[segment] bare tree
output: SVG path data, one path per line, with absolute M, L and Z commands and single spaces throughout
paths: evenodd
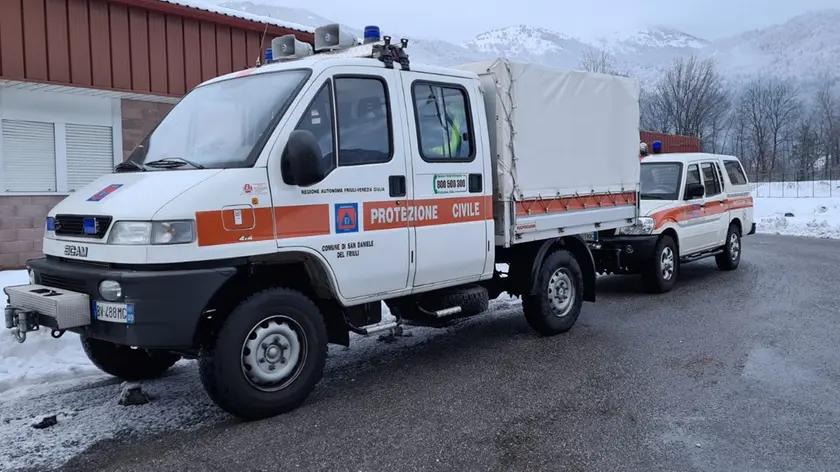
M 580 61 L 580 67 L 584 70 L 591 72 L 602 73 L 620 76 L 629 77 L 629 73 L 626 71 L 621 71 L 616 67 L 614 58 L 604 50 L 599 50 L 591 49 L 584 54 Z
M 737 112 L 744 121 L 745 146 L 755 170 L 759 173 L 769 173 L 784 168 L 788 163 L 783 155 L 790 155 L 791 146 L 797 120 L 800 116 L 802 105 L 798 97 L 798 89 L 789 82 L 772 79 L 758 78 L 749 83 L 739 100 Z M 813 126 L 813 122 L 808 122 L 808 130 Z
M 831 81 L 828 76 L 823 76 L 820 86 L 816 94 L 816 110 L 819 116 L 819 129 L 821 149 L 823 154 L 826 159 L 826 165 L 840 165 L 840 99 L 831 91 Z
M 812 178 L 815 169 L 815 165 L 821 156 L 820 129 L 820 119 L 818 111 L 814 110 L 812 113 L 804 114 L 797 120 L 793 131 L 793 140 L 790 159 L 795 169 L 797 180 L 808 180 Z
M 724 129 L 731 102 L 730 95 L 713 60 L 709 59 L 702 60 L 694 56 L 676 61 L 651 92 L 647 94 L 643 106 L 643 122 L 663 125 L 659 130 L 671 133 L 706 138 L 716 135 Z

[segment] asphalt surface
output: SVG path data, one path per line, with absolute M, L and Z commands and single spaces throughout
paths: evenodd
M 657 296 L 642 294 L 637 278 L 611 277 L 599 280 L 599 302 L 586 305 L 577 325 L 568 334 L 543 339 L 531 331 L 517 309 L 471 321 L 426 342 L 330 370 L 305 406 L 289 414 L 251 424 L 231 420 L 189 433 L 98 444 L 63 467 L 69 471 L 329 470 L 334 471 L 486 470 L 647 471 L 840 471 L 840 310 L 840 241 L 757 235 L 745 239 L 743 260 L 737 272 L 719 272 L 710 260 L 684 265 L 679 286 L 671 293 Z

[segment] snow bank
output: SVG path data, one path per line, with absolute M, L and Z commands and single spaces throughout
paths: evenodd
M 840 191 L 837 191 L 837 197 L 831 198 L 755 198 L 755 218 L 758 233 L 812 237 L 821 238 L 840 239 Z M 784 216 L 789 213 L 794 216 Z

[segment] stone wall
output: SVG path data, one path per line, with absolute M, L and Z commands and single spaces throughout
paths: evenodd
M 28 259 L 41 257 L 42 243 L 45 226 L 46 216 L 50 209 L 62 200 L 64 196 L 0 196 L 0 270 L 15 269 L 23 268 Z
M 123 159 L 127 158 L 130 153 L 170 110 L 174 105 L 163 103 L 129 100 L 123 99 L 121 103 L 122 119 L 122 131 L 123 141 L 122 145 L 123 153 Z

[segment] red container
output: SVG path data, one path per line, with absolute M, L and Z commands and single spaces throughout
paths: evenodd
M 699 152 L 701 152 L 701 142 L 699 138 L 693 137 L 645 131 L 640 131 L 640 141 L 646 143 L 650 154 L 653 154 L 652 149 L 653 142 L 659 140 L 662 144 L 662 149 L 661 153 Z

